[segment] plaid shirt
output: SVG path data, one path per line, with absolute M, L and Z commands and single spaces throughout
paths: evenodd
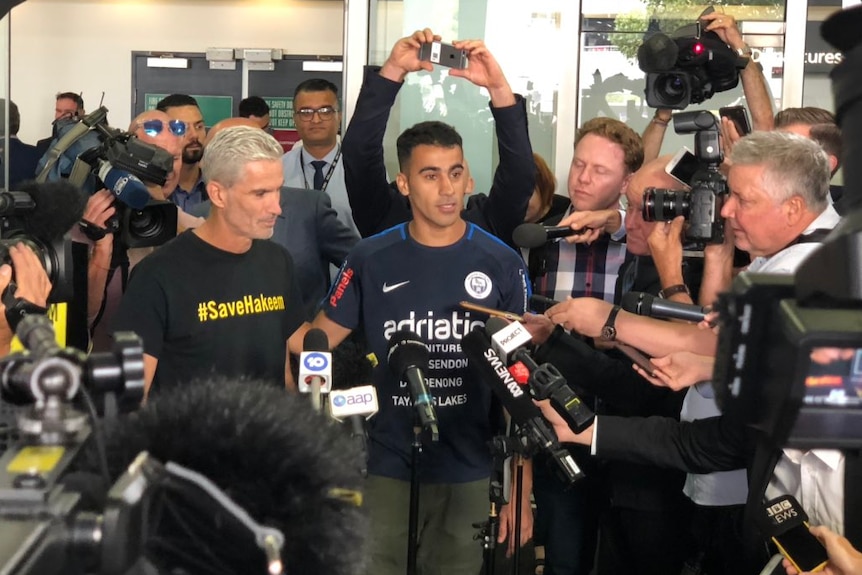
M 569 297 L 594 297 L 615 303 L 615 290 L 618 274 L 626 256 L 626 243 L 612 240 L 611 235 L 603 234 L 598 240 L 589 245 L 580 243 L 570 244 L 562 240 L 544 246 L 545 257 L 544 268 L 546 272 L 533 278 L 533 292 L 560 301 L 565 301 Z

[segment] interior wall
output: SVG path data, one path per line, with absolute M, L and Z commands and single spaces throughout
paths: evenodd
M 50 135 L 56 93 L 65 91 L 82 92 L 88 113 L 97 107 L 104 91 L 104 105 L 110 110 L 109 123 L 126 129 L 131 119 L 131 52 L 137 51 L 180 52 L 203 52 L 209 47 L 281 48 L 288 54 L 342 55 L 344 2 L 328 0 L 29 0 L 12 10 L 11 41 L 11 98 L 18 104 L 22 118 L 19 137 L 28 144 Z

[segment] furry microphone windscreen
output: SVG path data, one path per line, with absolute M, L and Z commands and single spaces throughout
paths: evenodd
M 340 425 L 313 411 L 304 398 L 266 384 L 252 381 L 218 380 L 186 385 L 154 395 L 145 407 L 121 420 L 106 433 L 110 475 L 116 479 L 142 450 L 164 463 L 171 461 L 206 475 L 259 523 L 280 529 L 286 538 L 282 556 L 288 575 L 320 574 L 352 575 L 364 572 L 364 551 L 367 529 L 367 514 L 360 504 L 362 485 L 357 451 Z M 252 572 L 261 557 L 238 557 L 228 572 Z M 165 569 L 173 568 L 164 557 L 164 548 L 157 549 L 148 558 Z M 230 564 L 229 551 L 221 549 Z

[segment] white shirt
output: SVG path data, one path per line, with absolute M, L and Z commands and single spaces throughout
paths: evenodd
M 844 455 L 838 450 L 808 450 L 784 449 L 783 454 L 776 466 L 766 493 L 768 500 L 783 494 L 793 495 L 809 515 L 809 522 L 813 525 L 824 525 L 843 535 L 844 473 Z M 822 244 L 813 242 L 796 244 L 770 257 L 756 257 L 746 271 L 791 274 L 813 252 Z M 802 236 L 818 229 L 832 229 L 841 219 L 831 204 L 804 230 Z

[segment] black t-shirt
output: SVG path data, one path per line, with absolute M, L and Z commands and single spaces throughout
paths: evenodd
M 134 331 L 144 339 L 144 352 L 159 359 L 152 390 L 214 374 L 264 379 L 283 385 L 287 339 L 303 322 L 303 307 L 291 257 L 284 248 L 270 241 L 255 240 L 248 252 L 237 254 L 223 251 L 205 242 L 190 231 L 182 234 L 146 258 L 134 269 L 114 325 L 114 331 Z

